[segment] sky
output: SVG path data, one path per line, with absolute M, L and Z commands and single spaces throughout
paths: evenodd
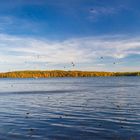
M 1 0 L 0 3 L 0 72 L 23 70 L 52 70 L 56 69 L 65 70 L 76 70 L 99 71 L 140 71 L 140 0 Z M 76 64 L 73 67 L 72 63 Z

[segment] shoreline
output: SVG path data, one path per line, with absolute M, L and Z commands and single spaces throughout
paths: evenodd
M 37 79 L 38 78 L 43 78 L 60 77 L 111 77 L 115 76 L 113 77 L 124 76 L 140 76 L 140 72 L 110 72 L 94 71 L 81 71 L 75 70 L 71 71 L 55 70 L 48 70 L 44 71 L 38 70 L 27 70 L 23 71 L 18 71 L 8 72 L 4 72 L 0 73 L 0 78 L 33 78 Z

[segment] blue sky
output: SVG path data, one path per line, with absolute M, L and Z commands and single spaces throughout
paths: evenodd
M 71 70 L 76 69 L 80 70 L 111 71 L 140 71 L 140 7 L 139 9 L 140 1 L 138 0 L 67 0 L 1 0 L 0 9 L 0 71 L 24 70 L 31 69 L 60 69 Z M 75 62 L 75 67 L 71 67 L 71 62 Z

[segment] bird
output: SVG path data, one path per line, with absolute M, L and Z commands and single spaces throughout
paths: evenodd
M 37 59 L 41 58 L 40 57 L 40 55 L 37 55 Z
M 71 63 L 74 68 L 75 65 L 72 61 Z
M 90 12 L 94 11 L 94 9 L 92 8 L 90 8 Z

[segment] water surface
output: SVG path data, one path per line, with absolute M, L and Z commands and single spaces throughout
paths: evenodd
M 140 140 L 140 77 L 97 77 L 95 78 L 59 78 L 37 79 L 0 79 L 0 140 L 64 140 L 132 140 Z

